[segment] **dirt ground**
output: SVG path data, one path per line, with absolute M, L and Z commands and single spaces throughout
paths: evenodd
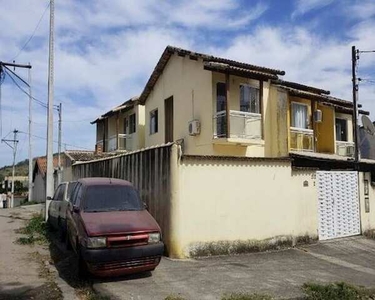
M 69 292 L 57 277 L 50 254 L 50 248 L 48 244 L 44 245 L 22 245 L 15 242 L 21 235 L 15 231 L 24 226 L 27 221 L 35 214 L 40 213 L 43 205 L 34 205 L 32 206 L 19 207 L 11 209 L 0 209 L 0 216 L 0 299 L 63 299 L 63 289 L 67 296 L 66 299 L 75 299 L 74 289 Z

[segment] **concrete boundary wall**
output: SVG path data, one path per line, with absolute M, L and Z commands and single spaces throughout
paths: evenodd
M 208 157 L 191 157 L 187 156 L 182 158 L 179 168 L 179 203 L 177 212 L 179 245 L 179 257 L 186 257 L 198 255 L 223 254 L 248 250 L 265 249 L 287 244 L 292 245 L 303 239 L 317 239 L 318 218 L 317 211 L 317 197 L 315 183 L 315 171 L 298 171 L 292 170 L 290 160 L 260 159 L 227 159 Z

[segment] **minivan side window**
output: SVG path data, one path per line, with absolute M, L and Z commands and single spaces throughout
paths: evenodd
M 58 199 L 58 195 L 59 195 L 61 189 L 61 185 L 59 185 L 57 189 L 55 191 L 53 198 L 53 200 L 57 200 Z
M 57 195 L 57 199 L 58 201 L 62 201 L 64 198 L 64 194 L 66 186 L 65 184 L 61 184 L 60 187 L 59 191 Z
M 68 184 L 68 188 L 66 197 L 69 202 L 72 202 L 73 193 L 75 190 L 76 185 L 77 187 L 77 182 L 71 182 Z
M 82 191 L 83 189 L 81 184 L 78 184 L 76 188 L 75 188 L 73 201 L 73 205 L 77 206 L 78 208 L 80 205 L 80 204 L 82 196 Z

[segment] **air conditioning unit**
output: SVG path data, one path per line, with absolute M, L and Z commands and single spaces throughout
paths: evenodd
M 322 111 L 320 110 L 315 110 L 314 113 L 314 121 L 317 123 L 321 123 L 322 121 Z
M 353 156 L 354 154 L 354 146 L 347 146 L 346 149 L 346 156 Z
M 198 120 L 193 120 L 189 122 L 188 127 L 189 135 L 194 136 L 199 135 L 200 133 L 200 126 L 201 128 L 200 121 Z

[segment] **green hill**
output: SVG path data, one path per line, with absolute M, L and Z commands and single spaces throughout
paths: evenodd
M 28 159 L 24 159 L 26 160 L 21 161 L 16 164 L 15 173 L 16 176 L 27 176 L 28 174 Z M 11 176 L 12 174 L 12 166 L 5 166 L 1 168 L 0 169 L 0 181 L 2 181 L 3 180 L 5 176 Z

